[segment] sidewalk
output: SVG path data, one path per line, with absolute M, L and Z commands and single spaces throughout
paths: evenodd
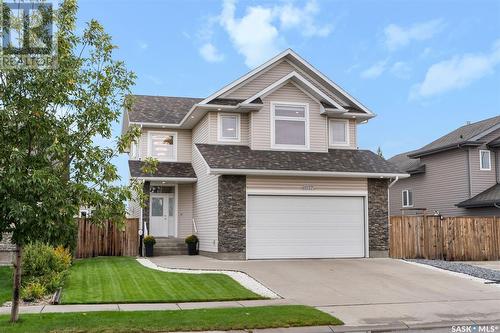
M 71 305 L 51 305 L 29 306 L 24 306 L 20 307 L 20 314 L 37 313 L 56 313 L 79 312 L 114 311 L 143 311 L 182 310 L 208 308 L 250 307 L 258 306 L 281 305 L 290 305 L 291 303 L 283 299 L 274 299 L 272 300 L 260 300 L 238 301 L 208 302 L 169 303 L 138 303 L 116 304 L 93 304 Z M 9 314 L 11 309 L 10 307 L 0 307 L 0 314 Z

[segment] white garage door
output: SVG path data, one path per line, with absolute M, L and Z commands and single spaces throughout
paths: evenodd
M 364 220 L 364 197 L 293 196 L 249 195 L 248 200 L 247 233 L 247 258 L 252 259 L 293 258 L 341 258 L 364 257 L 364 237 L 365 233 Z

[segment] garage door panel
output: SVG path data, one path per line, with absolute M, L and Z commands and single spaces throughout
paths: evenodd
M 301 258 L 364 257 L 364 206 L 362 197 L 333 197 L 279 196 L 249 196 L 248 205 L 247 233 L 248 243 L 248 255 L 249 259 L 266 258 Z

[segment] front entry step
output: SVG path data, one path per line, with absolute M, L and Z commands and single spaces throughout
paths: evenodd
M 160 238 L 156 238 L 156 243 L 154 247 L 154 256 L 180 255 L 188 255 L 187 246 L 182 238 L 166 237 L 162 237 Z

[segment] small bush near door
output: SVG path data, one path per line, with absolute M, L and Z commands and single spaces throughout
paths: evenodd
M 28 244 L 24 249 L 22 267 L 22 284 L 21 295 L 24 301 L 34 301 L 39 299 L 46 295 L 54 292 L 63 285 L 65 279 L 72 261 L 72 257 L 70 251 L 62 247 L 54 248 L 46 244 L 40 243 Z

